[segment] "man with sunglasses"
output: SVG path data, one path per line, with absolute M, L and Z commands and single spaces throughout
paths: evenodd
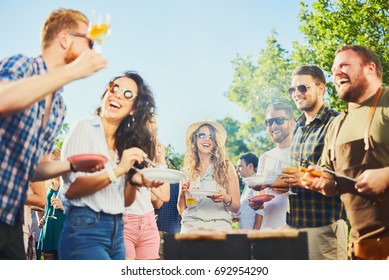
M 59 9 L 52 12 L 44 23 L 41 33 L 41 55 L 31 58 L 20 54 L 5 58 L 0 61 L 0 155 L 1 162 L 0 175 L 0 259 L 25 259 L 21 228 L 23 213 L 23 207 L 26 197 L 29 180 L 45 180 L 69 171 L 72 167 L 68 161 L 38 165 L 44 155 L 51 152 L 65 116 L 66 108 L 61 94 L 63 86 L 71 82 L 91 75 L 106 66 L 107 62 L 98 54 L 90 49 L 92 42 L 88 36 L 88 20 L 85 15 L 78 11 L 67 9 Z
M 288 104 L 280 102 L 276 102 L 268 105 L 266 113 L 266 118 L 265 123 L 267 128 L 267 132 L 271 140 L 276 146 L 272 149 L 262 154 L 259 160 L 258 169 L 258 175 L 265 175 L 270 172 L 276 175 L 281 173 L 283 168 L 290 166 L 290 147 L 292 135 L 292 130 L 294 126 L 294 121 L 293 108 Z M 259 185 L 252 188 L 258 190 L 267 195 L 274 195 L 273 199 L 265 203 L 261 202 L 257 203 L 249 200 L 250 207 L 257 211 L 263 208 L 263 219 L 261 229 L 277 228 L 287 225 L 286 221 L 288 205 L 288 196 L 282 194 L 289 190 L 289 185 L 282 180 L 277 178 L 275 182 L 268 187 L 262 190 L 263 186 Z
M 308 236 L 308 250 L 310 259 L 347 259 L 347 228 L 345 212 L 339 196 L 328 197 L 316 192 L 301 187 L 301 183 L 302 171 L 296 171 L 287 175 L 294 177 L 284 180 L 288 183 L 292 184 L 292 191 L 298 195 L 289 196 L 290 206 L 290 212 L 288 216 L 288 225 L 307 232 Z M 325 76 L 322 70 L 318 67 L 314 65 L 305 65 L 294 69 L 292 76 L 292 81 L 289 92 L 298 109 L 303 113 L 297 118 L 293 133 L 291 147 L 291 156 L 292 166 L 305 167 L 317 163 L 323 152 L 324 139 L 327 127 L 338 113 L 330 109 L 324 102 L 324 98 L 326 83 Z
M 349 249 L 349 258 L 354 259 L 362 259 L 389 260 L 389 254 L 389 133 L 389 87 L 383 87 L 383 69 L 379 56 L 367 47 L 355 45 L 346 45 L 337 50 L 332 68 L 335 87 L 339 97 L 347 103 L 347 109 L 329 126 L 325 141 L 325 151 L 318 165 L 326 168 L 323 176 L 304 183 L 304 186 L 327 195 L 340 195 L 347 211 L 347 215 L 351 225 Z M 326 170 L 335 172 L 336 176 L 332 173 L 325 172 Z

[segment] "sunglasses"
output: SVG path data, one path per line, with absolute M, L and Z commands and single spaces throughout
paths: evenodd
M 212 133 L 211 133 L 207 135 L 207 134 L 203 132 L 199 132 L 197 133 L 196 134 L 197 138 L 203 140 L 205 140 L 207 137 L 207 140 L 213 140 L 215 139 L 215 135 Z
M 284 117 L 275 117 L 277 118 L 272 118 L 265 120 L 265 123 L 267 127 L 269 127 L 273 125 L 274 123 L 278 125 L 280 125 L 284 124 L 285 120 L 290 120 Z
M 67 32 L 71 35 L 77 37 L 79 37 L 87 39 L 89 48 L 92 49 L 94 45 L 94 41 L 90 38 L 89 39 L 88 35 L 76 32 Z
M 304 85 L 306 84 L 302 84 L 295 87 L 290 87 L 288 90 L 289 94 L 291 95 L 295 93 L 297 89 L 300 93 L 304 94 L 306 93 L 309 87 L 310 86 Z
M 108 89 L 111 93 L 116 94 L 120 91 L 121 91 L 124 98 L 128 100 L 133 100 L 137 95 L 133 92 L 120 87 L 120 86 L 113 82 L 112 81 L 108 87 Z

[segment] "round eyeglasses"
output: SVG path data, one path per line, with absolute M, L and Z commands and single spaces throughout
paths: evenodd
M 207 134 L 203 132 L 200 132 L 196 133 L 197 138 L 203 140 L 213 140 L 215 139 L 215 135 L 213 133 Z
M 112 93 L 116 94 L 119 92 L 121 92 L 124 98 L 128 100 L 133 100 L 137 95 L 137 94 L 131 91 L 120 87 L 120 86 L 113 82 L 112 81 L 108 87 L 108 90 Z

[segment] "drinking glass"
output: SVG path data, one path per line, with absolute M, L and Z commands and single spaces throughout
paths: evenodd
M 111 27 L 110 23 L 111 15 L 108 13 L 101 13 L 97 16 L 95 11 L 92 11 L 92 16 L 89 25 L 89 37 L 95 42 L 95 46 L 94 48 L 96 52 L 101 53 L 102 47 L 102 43 L 108 38 L 111 33 Z
M 196 197 L 193 196 L 190 192 L 190 190 L 189 190 L 185 193 L 185 197 L 186 205 L 189 207 L 195 206 L 197 204 L 197 200 Z
M 276 172 L 279 174 L 281 174 L 283 169 L 288 167 L 290 166 L 287 162 L 279 160 L 278 162 L 277 160 L 276 168 Z M 284 194 L 291 195 L 297 195 L 296 193 L 292 192 L 290 183 L 289 182 L 289 187 L 287 192 Z
M 51 215 L 47 217 L 53 219 L 55 219 L 56 221 L 57 217 L 55 215 L 56 208 L 55 204 L 53 207 L 53 211 Z M 59 195 L 59 190 L 57 193 L 52 195 L 51 199 L 51 203 L 56 199 L 57 199 Z

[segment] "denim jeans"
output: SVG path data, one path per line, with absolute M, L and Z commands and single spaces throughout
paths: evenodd
M 65 260 L 65 259 L 76 260 L 107 260 L 111 259 L 116 260 L 125 260 L 125 252 L 123 232 L 123 222 L 121 214 L 116 215 L 106 214 L 102 212 L 96 212 L 88 207 L 72 207 L 68 212 L 64 223 L 64 227 L 59 242 L 59 258 Z

